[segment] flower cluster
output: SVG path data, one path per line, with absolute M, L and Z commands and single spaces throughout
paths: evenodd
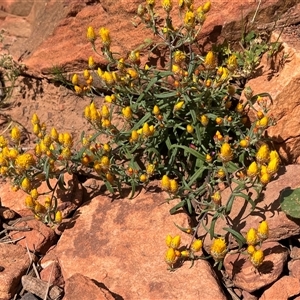
M 268 238 L 269 233 L 269 229 L 267 221 L 262 221 L 259 225 L 257 229 L 253 228 L 249 229 L 246 235 L 247 251 L 248 252 L 250 256 L 250 260 L 254 267 L 257 268 L 262 264 L 264 259 L 264 255 L 263 251 L 259 248 L 257 248 L 257 245 L 261 245 L 262 242 Z

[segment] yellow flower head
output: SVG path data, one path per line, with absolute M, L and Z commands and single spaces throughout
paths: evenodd
M 147 4 L 151 7 L 153 7 L 155 4 L 155 0 L 146 0 Z
M 81 87 L 77 85 L 76 86 L 75 84 L 74 89 L 76 93 L 77 94 L 83 93 L 81 92 L 83 91 Z
M 215 261 L 220 261 L 224 258 L 227 251 L 227 246 L 225 241 L 224 238 L 216 238 L 218 239 L 214 239 L 211 246 L 211 255 Z
M 16 168 L 20 170 L 21 171 L 27 170 L 36 163 L 31 153 L 25 153 L 20 155 L 16 158 L 15 163 Z
M 247 170 L 247 176 L 251 178 L 256 177 L 254 176 L 258 175 L 259 171 L 259 169 L 256 162 L 254 162 L 256 161 L 252 162 L 249 166 Z
M 171 246 L 172 238 L 172 236 L 168 234 L 166 237 L 166 244 L 169 248 Z
M 78 76 L 75 72 L 75 74 L 73 74 L 72 79 L 71 81 L 73 85 L 78 85 Z
M 196 252 L 200 251 L 202 247 L 202 240 L 197 239 L 195 240 L 194 240 L 192 244 L 190 249 L 192 250 L 190 251 Z
M 35 202 L 33 198 L 31 197 L 33 196 L 27 195 L 25 199 L 25 206 L 30 209 L 33 209 L 35 205 Z
M 174 264 L 176 260 L 176 256 L 175 251 L 173 248 L 168 248 L 168 249 L 165 255 L 165 261 L 168 265 L 172 265 Z
M 221 199 L 222 199 L 220 191 L 216 191 L 211 197 L 214 203 L 218 205 L 222 204 L 221 203 Z
M 174 109 L 173 110 L 174 112 L 178 111 L 183 107 L 184 103 L 184 101 L 180 101 L 174 105 Z
M 260 182 L 264 185 L 268 184 L 269 183 L 271 179 L 271 175 L 267 173 L 262 173 L 264 174 L 261 174 L 260 178 Z
M 50 136 L 53 141 L 57 141 L 58 139 L 58 133 L 56 129 L 57 128 L 52 127 L 54 128 L 51 129 Z
M 258 239 L 257 232 L 254 228 L 250 228 L 247 233 L 246 236 L 246 241 L 248 245 L 253 245 L 253 247 L 256 243 L 257 245 Z
M 270 160 L 272 160 L 276 158 L 280 163 L 280 158 L 278 152 L 276 150 L 272 150 L 270 153 Z
M 205 115 L 201 115 L 200 117 L 200 121 L 203 126 L 207 126 L 209 121 L 209 118 Z
M 161 185 L 163 190 L 169 191 L 170 187 L 170 180 L 168 176 L 167 175 L 163 175 L 162 179 L 161 180 Z
M 129 73 L 130 78 L 135 79 L 139 77 L 139 75 L 135 69 L 130 68 L 130 69 L 127 70 L 128 75 Z
M 65 148 L 63 148 L 61 152 L 61 157 L 66 160 L 70 159 L 71 155 L 71 150 L 67 147 Z
M 148 124 L 149 123 L 145 122 L 142 128 L 142 132 L 145 137 L 148 137 L 152 135 Z
M 153 109 L 152 113 L 156 116 L 160 114 L 160 110 L 158 106 L 156 104 L 153 108 Z
M 167 13 L 169 13 L 172 9 L 172 0 L 162 0 L 162 6 Z
M 169 190 L 171 194 L 172 193 L 175 194 L 178 190 L 178 184 L 176 180 L 174 179 L 170 179 L 170 186 Z
M 269 175 L 273 175 L 274 174 L 278 171 L 279 167 L 279 163 L 280 163 L 278 159 L 276 158 L 270 160 L 267 166 L 267 172 Z
M 21 134 L 20 129 L 18 127 L 14 126 L 11 131 L 11 138 L 14 143 L 18 143 L 20 142 L 20 138 Z
M 39 197 L 39 194 L 36 188 L 34 190 L 33 188 L 30 192 L 31 197 L 35 200 Z
M 223 119 L 221 117 L 217 117 L 216 120 L 215 120 L 218 125 L 221 125 L 223 123 Z
M 103 44 L 104 46 L 109 47 L 111 42 L 109 30 L 103 27 L 101 29 L 100 27 L 99 34 L 100 36 Z
M 134 63 L 138 63 L 136 64 L 140 63 L 140 52 L 138 51 L 131 51 L 128 58 L 129 58 L 130 61 Z
M 31 120 L 32 125 L 39 124 L 40 122 L 40 121 L 36 113 L 34 113 Z
M 92 26 L 89 26 L 87 30 L 87 37 L 88 41 L 93 42 L 95 41 L 96 37 L 94 30 Z
M 233 152 L 231 148 L 230 144 L 226 143 L 223 143 L 221 147 L 220 153 L 220 157 L 223 162 L 227 162 L 231 160 L 232 160 L 233 156 Z
M 153 164 L 148 164 L 146 168 L 146 173 L 149 175 L 153 175 L 153 174 L 155 170 L 155 165 Z
M 141 179 L 139 180 L 143 183 L 147 181 L 148 179 L 148 178 L 147 174 L 141 174 L 139 179 Z
M 107 119 L 108 118 L 110 117 L 110 112 L 107 106 L 105 105 L 103 105 L 101 109 L 101 113 L 102 117 Z
M 58 210 L 55 215 L 55 223 L 60 224 L 62 221 L 62 212 L 59 210 Z
M 214 69 L 216 67 L 217 61 L 217 60 L 213 51 L 209 51 L 206 55 L 204 61 L 204 65 L 206 69 Z
M 175 63 L 180 63 L 184 61 L 186 57 L 186 54 L 183 52 L 179 50 L 178 50 L 176 51 L 175 51 L 174 55 L 173 55 Z
M 253 266 L 257 268 L 262 265 L 264 258 L 264 254 L 262 250 L 260 249 L 258 250 L 257 250 L 252 254 L 251 258 L 251 262 L 253 265 Z
M 93 58 L 91 55 L 88 59 L 88 65 L 90 69 L 93 69 L 95 67 L 95 63 Z
M 181 237 L 178 235 L 177 235 L 173 238 L 172 239 L 170 245 L 170 247 L 174 249 L 178 249 L 180 245 L 181 241 Z
M 212 156 L 210 154 L 206 154 L 205 159 L 207 163 L 213 162 L 212 161 Z
M 211 6 L 211 2 L 209 1 L 207 1 L 203 6 L 203 12 L 206 13 L 210 11 Z
M 29 178 L 25 177 L 22 181 L 21 183 L 21 187 L 25 192 L 29 192 L 31 189 L 32 185 L 31 184 L 31 180 L 30 182 Z
M 193 12 L 189 10 L 188 10 L 185 15 L 184 18 L 184 26 L 188 28 L 192 28 L 194 26 L 195 22 L 195 16 L 194 12 Z
M 231 55 L 228 59 L 227 64 L 227 68 L 231 71 L 232 71 L 236 70 L 238 66 L 237 63 L 237 57 L 235 55 Z
M 63 143 L 62 143 L 64 147 L 66 147 L 71 148 L 73 144 L 73 140 L 71 135 L 69 134 L 71 133 L 64 133 L 63 136 Z
M 3 148 L 7 146 L 8 144 L 7 140 L 1 135 L 0 136 L 0 148 Z
M 267 239 L 269 234 L 269 229 L 267 221 L 262 221 L 259 225 L 258 227 L 257 234 L 260 240 L 262 240 L 262 241 Z
M 262 164 L 268 162 L 270 154 L 270 152 L 269 148 L 267 144 L 263 144 L 258 150 L 256 154 L 256 159 L 258 163 Z
M 255 246 L 253 245 L 249 245 L 247 248 L 247 252 L 251 255 L 253 255 L 253 254 L 256 250 Z
M 178 74 L 181 73 L 181 69 L 182 70 L 180 66 L 177 64 L 172 64 L 172 71 L 174 74 Z
M 18 157 L 19 153 L 19 151 L 15 148 L 11 148 L 9 151 L 9 155 L 8 153 L 9 158 L 13 161 Z
M 132 111 L 130 106 L 128 106 L 122 109 L 122 113 L 125 119 L 130 120 L 132 117 Z
M 130 141 L 133 142 L 137 141 L 139 138 L 139 133 L 135 130 L 134 129 L 131 133 Z
M 226 174 L 223 168 L 220 168 L 217 172 L 217 177 L 221 179 L 225 177 L 226 175 Z
M 188 124 L 186 128 L 187 132 L 191 134 L 194 132 L 194 127 L 190 124 Z

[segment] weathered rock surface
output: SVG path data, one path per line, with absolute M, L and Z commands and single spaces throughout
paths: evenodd
M 0 243 L 0 263 L 1 269 L 3 269 L 0 273 L 0 300 L 8 300 L 12 299 L 16 291 L 21 280 L 22 275 L 25 273 L 30 264 L 31 260 L 27 252 L 24 248 L 19 245 L 7 244 Z M 31 258 L 34 259 L 34 257 Z
M 201 299 L 225 299 L 217 280 L 209 264 L 205 261 L 198 260 L 190 270 L 190 262 L 187 262 L 175 272 L 167 272 L 167 265 L 163 262 L 166 249 L 165 238 L 167 234 L 175 235 L 182 234 L 182 245 L 189 244 L 190 236 L 184 235 L 175 227 L 174 222 L 180 226 L 188 227 L 187 217 L 182 213 L 170 217 L 168 210 L 171 206 L 166 204 L 159 205 L 165 200 L 166 194 L 148 193 L 143 192 L 133 200 L 125 199 L 113 199 L 106 196 L 97 196 L 91 201 L 83 205 L 74 215 L 73 226 L 71 230 L 65 230 L 54 251 L 59 260 L 65 281 L 74 274 L 84 272 L 84 275 L 105 285 L 110 292 L 126 299 L 164 299 L 197 298 L 201 295 Z M 189 278 L 187 286 L 186 278 Z
M 276 299 L 287 300 L 294 296 L 298 295 L 300 292 L 300 282 L 298 278 L 296 278 L 289 276 L 283 276 L 269 288 L 267 289 L 259 299 L 262 300 Z
M 233 223 L 232 228 L 245 236 L 247 232 L 250 228 L 257 228 L 259 224 L 262 220 L 267 220 L 269 227 L 269 240 L 276 241 L 300 234 L 300 219 L 294 219 L 287 216 L 280 208 L 280 192 L 287 188 L 295 188 L 300 187 L 300 182 L 297 176 L 295 176 L 300 170 L 300 165 L 288 165 L 280 170 L 278 178 L 272 181 L 267 185 L 260 198 L 256 202 L 257 206 L 252 212 L 251 207 L 252 206 L 241 197 L 236 197 L 229 216 Z M 223 228 L 228 227 L 225 221 L 220 218 L 216 221 L 215 233 L 223 236 L 228 233 Z M 222 202 L 225 204 L 231 193 L 229 187 L 222 192 Z M 208 236 L 204 242 L 204 246 L 207 251 L 210 251 L 211 240 Z M 201 236 L 206 234 L 205 230 L 200 226 L 198 233 Z M 253 196 L 257 195 L 255 191 L 251 190 Z M 236 245 L 233 239 L 232 243 Z
M 77 273 L 67 279 L 65 286 L 65 293 L 64 300 L 71 300 L 75 299 L 88 300 L 92 299 L 103 300 L 109 300 L 118 299 L 115 294 L 111 293 L 107 287 L 103 284 Z
M 288 249 L 276 242 L 263 242 L 261 249 L 263 250 L 265 258 L 263 264 L 256 270 L 249 259 L 249 255 L 244 254 L 240 253 L 229 254 L 225 256 L 224 262 L 224 266 L 228 275 L 236 286 L 250 293 L 260 289 L 276 281 L 281 274 L 284 266 L 287 260 L 288 254 Z

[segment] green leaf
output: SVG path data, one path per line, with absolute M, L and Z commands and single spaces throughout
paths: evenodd
M 246 243 L 246 239 L 239 233 L 231 228 L 226 228 L 228 227 L 222 229 L 226 231 L 227 231 L 232 234 L 238 243 L 239 244 L 239 248 L 243 248 L 241 247 Z
M 65 186 L 64 177 L 64 173 L 61 173 L 59 176 L 58 181 L 58 185 L 61 190 L 66 191 L 67 191 L 67 188 Z
M 185 206 L 186 204 L 186 200 L 183 200 L 180 202 L 171 209 L 169 211 L 171 215 L 175 214 L 177 211 L 179 209 Z
M 210 227 L 209 229 L 210 239 L 212 240 L 215 236 L 215 231 L 214 233 L 216 221 L 218 220 L 219 216 L 219 214 L 217 213 L 215 213 L 211 221 Z
M 170 147 L 170 151 L 173 148 L 180 148 L 195 156 L 195 157 L 200 159 L 204 161 L 205 160 L 205 156 L 197 151 L 189 147 L 182 145 L 175 144 Z

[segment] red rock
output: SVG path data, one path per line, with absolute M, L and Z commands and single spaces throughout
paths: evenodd
M 256 270 L 249 259 L 249 255 L 240 253 L 227 254 L 224 260 L 224 266 L 227 273 L 232 280 L 236 287 L 238 287 L 250 293 L 260 289 L 276 281 L 281 274 L 284 266 L 287 260 L 288 254 L 288 249 L 276 242 L 264 242 L 261 248 L 264 252 L 265 259 L 262 265 Z
M 48 282 L 49 282 L 53 285 L 59 286 L 63 286 L 64 284 L 64 278 L 63 278 L 60 266 L 58 262 L 58 260 L 56 260 L 51 263 L 47 264 L 48 265 L 43 264 L 43 268 L 40 273 L 40 278 L 45 281 Z
M 0 300 L 8 300 L 12 299 L 17 291 L 19 283 L 20 283 L 22 275 L 24 275 L 29 266 L 31 261 L 26 249 L 18 245 L 0 243 L 0 266 L 4 269 L 0 273 Z M 34 259 L 34 257 L 31 258 Z
M 300 260 L 293 260 L 288 263 L 288 267 L 290 272 L 290 275 L 294 277 L 299 279 L 300 281 Z
M 105 285 L 80 274 L 77 273 L 72 276 L 66 280 L 65 289 L 65 295 L 63 300 L 72 300 L 76 299 L 87 300 L 93 299 L 102 300 L 111 300 L 116 299 L 117 295 L 109 291 L 105 286 Z
M 269 288 L 267 289 L 259 299 L 260 300 L 278 299 L 283 300 L 287 300 L 294 296 L 298 295 L 300 292 L 300 282 L 298 278 L 296 278 L 289 276 L 283 276 Z
M 10 231 L 9 236 L 14 240 L 18 240 L 17 243 L 25 248 L 28 247 L 30 251 L 39 253 L 40 254 L 45 254 L 48 249 L 54 244 L 56 243 L 57 239 L 56 235 L 53 229 L 50 228 L 40 221 L 33 218 L 34 219 L 18 222 L 14 227 L 28 227 L 33 229 L 29 231 Z M 22 238 L 19 240 L 17 239 Z
M 170 217 L 169 212 L 171 205 L 165 204 L 160 205 L 166 198 L 166 194 L 147 193 L 143 192 L 132 200 L 126 199 L 112 201 L 112 198 L 105 196 L 98 196 L 80 208 L 74 215 L 74 227 L 70 230 L 65 230 L 55 250 L 61 266 L 64 278 L 68 278 L 75 274 L 80 273 L 106 286 L 108 290 L 126 299 L 134 299 L 142 297 L 144 299 L 167 299 L 198 298 L 201 290 L 201 299 L 226 299 L 208 262 L 201 260 L 196 261 L 191 269 L 190 262 L 186 262 L 175 272 L 169 272 L 164 261 L 164 256 L 166 251 L 165 238 L 167 234 L 175 235 L 182 234 L 182 245 L 188 245 L 191 236 L 183 233 L 175 226 L 174 222 L 180 226 L 187 227 L 188 223 L 187 216 L 181 212 Z
M 289 165 L 281 169 L 279 177 L 268 184 L 265 188 L 259 202 L 256 199 L 257 207 L 253 212 L 251 205 L 245 201 L 245 199 L 241 197 L 236 197 L 229 216 L 233 223 L 232 228 L 239 232 L 245 236 L 247 232 L 250 228 L 257 228 L 260 222 L 265 219 L 267 220 L 269 227 L 269 240 L 278 241 L 296 235 L 300 234 L 300 219 L 294 219 L 287 217 L 285 213 L 280 208 L 280 192 L 287 187 L 294 188 L 300 187 L 300 183 L 296 175 L 300 170 L 300 165 Z M 228 233 L 223 228 L 228 227 L 225 220 L 219 218 L 216 223 L 215 228 L 215 233 L 224 236 Z M 228 188 L 222 191 L 222 203 L 225 203 L 231 194 L 231 190 Z M 204 247 L 208 252 L 210 251 L 211 241 L 208 236 L 204 241 Z M 206 234 L 205 228 L 199 227 L 198 236 L 202 236 Z M 249 191 L 253 193 L 252 197 L 256 197 L 256 193 L 253 189 Z M 232 238 L 232 245 L 237 246 L 236 242 Z

